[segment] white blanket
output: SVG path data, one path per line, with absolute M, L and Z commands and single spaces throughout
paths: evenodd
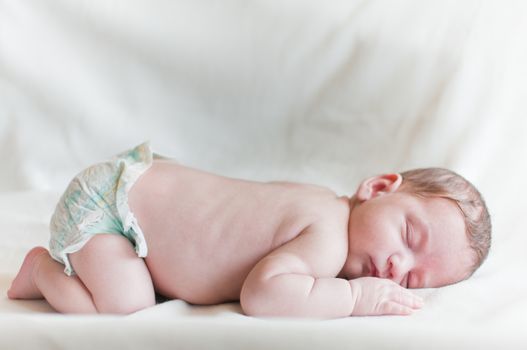
M 126 348 L 253 349 L 369 348 L 376 349 L 527 348 L 527 305 L 525 212 L 527 208 L 526 164 L 527 136 L 527 3 L 519 0 L 395 0 L 391 1 L 315 0 L 104 0 L 0 0 L 0 349 L 29 348 Z M 327 321 L 284 319 L 256 319 L 243 316 L 238 303 L 207 307 L 192 306 L 178 300 L 169 301 L 126 317 L 58 315 L 43 301 L 9 301 L 5 294 L 28 248 L 47 244 L 47 224 L 60 193 L 78 170 L 146 140 L 150 140 L 155 150 L 188 165 L 226 175 L 256 180 L 291 180 L 326 185 L 341 193 L 352 194 L 360 179 L 384 171 L 396 171 L 425 166 L 443 166 L 458 171 L 474 182 L 487 199 L 494 225 L 493 249 L 486 263 L 470 280 L 445 288 L 416 291 L 425 297 L 426 307 L 409 317 L 360 317 Z

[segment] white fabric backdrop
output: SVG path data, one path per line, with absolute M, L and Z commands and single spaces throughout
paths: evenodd
M 6 289 L 28 245 L 46 241 L 46 225 L 57 197 L 78 170 L 148 139 L 157 152 L 176 158 L 183 163 L 226 175 L 259 180 L 285 179 L 323 184 L 343 193 L 351 193 L 360 179 L 381 172 L 427 166 L 451 167 L 473 181 L 486 197 L 494 222 L 494 246 L 488 261 L 470 282 L 429 293 L 428 306 L 412 325 L 428 322 L 429 329 L 457 320 L 472 328 L 476 320 L 499 332 L 484 339 L 502 341 L 509 334 L 525 343 L 525 334 L 513 331 L 526 322 L 527 294 L 524 221 L 527 193 L 525 184 L 527 139 L 527 4 L 520 0 L 398 0 L 394 1 L 306 0 L 104 0 L 0 0 L 0 196 L 4 209 L 0 223 L 21 235 L 2 248 L 3 285 Z M 387 330 L 394 321 L 365 321 L 353 321 L 362 330 L 373 330 L 378 322 Z M 4 299 L 1 310 L 21 311 Z M 451 327 L 452 340 L 462 336 L 457 327 Z M 480 333 L 476 327 L 467 332 L 473 335 Z

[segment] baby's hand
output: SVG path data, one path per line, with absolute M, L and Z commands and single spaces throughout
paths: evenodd
M 415 310 L 423 306 L 423 299 L 389 279 L 385 279 L 373 277 L 362 277 L 349 281 L 355 301 L 354 307 L 352 315 L 409 315 Z

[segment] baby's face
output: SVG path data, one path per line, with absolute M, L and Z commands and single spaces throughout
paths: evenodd
M 444 286 L 465 279 L 468 275 L 474 258 L 465 231 L 465 225 L 462 214 L 454 202 L 441 198 L 420 198 L 404 192 L 393 192 L 366 200 L 356 205 L 351 212 L 349 230 L 349 255 L 343 272 L 349 279 L 365 276 L 373 276 L 390 279 L 406 288 L 423 288 Z

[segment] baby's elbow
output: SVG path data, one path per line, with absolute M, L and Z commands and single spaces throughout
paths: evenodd
M 249 298 L 240 298 L 240 303 L 243 313 L 248 316 L 258 317 L 261 316 L 260 308 L 258 306 L 254 301 Z
M 253 316 L 257 317 L 262 316 L 262 306 L 260 301 L 258 297 L 251 290 L 251 288 L 245 285 L 242 289 L 240 297 L 240 303 L 243 313 L 248 316 Z
M 246 279 L 242 287 L 240 294 L 240 304 L 243 311 L 247 316 L 264 317 L 271 317 L 280 316 L 281 302 L 280 291 L 282 291 L 281 281 L 275 278 L 277 273 L 275 268 L 264 259 L 263 263 L 258 264 L 251 272 Z
M 280 317 L 285 315 L 277 309 L 275 305 L 270 305 L 261 301 L 256 298 L 244 298 L 239 300 L 240 302 L 243 313 L 248 316 L 255 317 Z
M 246 283 L 243 287 L 240 296 L 240 304 L 244 315 L 256 317 L 267 317 L 276 316 L 274 312 L 271 311 L 275 309 L 273 303 L 273 297 L 271 292 L 270 294 L 264 285 L 257 285 L 254 283 Z

